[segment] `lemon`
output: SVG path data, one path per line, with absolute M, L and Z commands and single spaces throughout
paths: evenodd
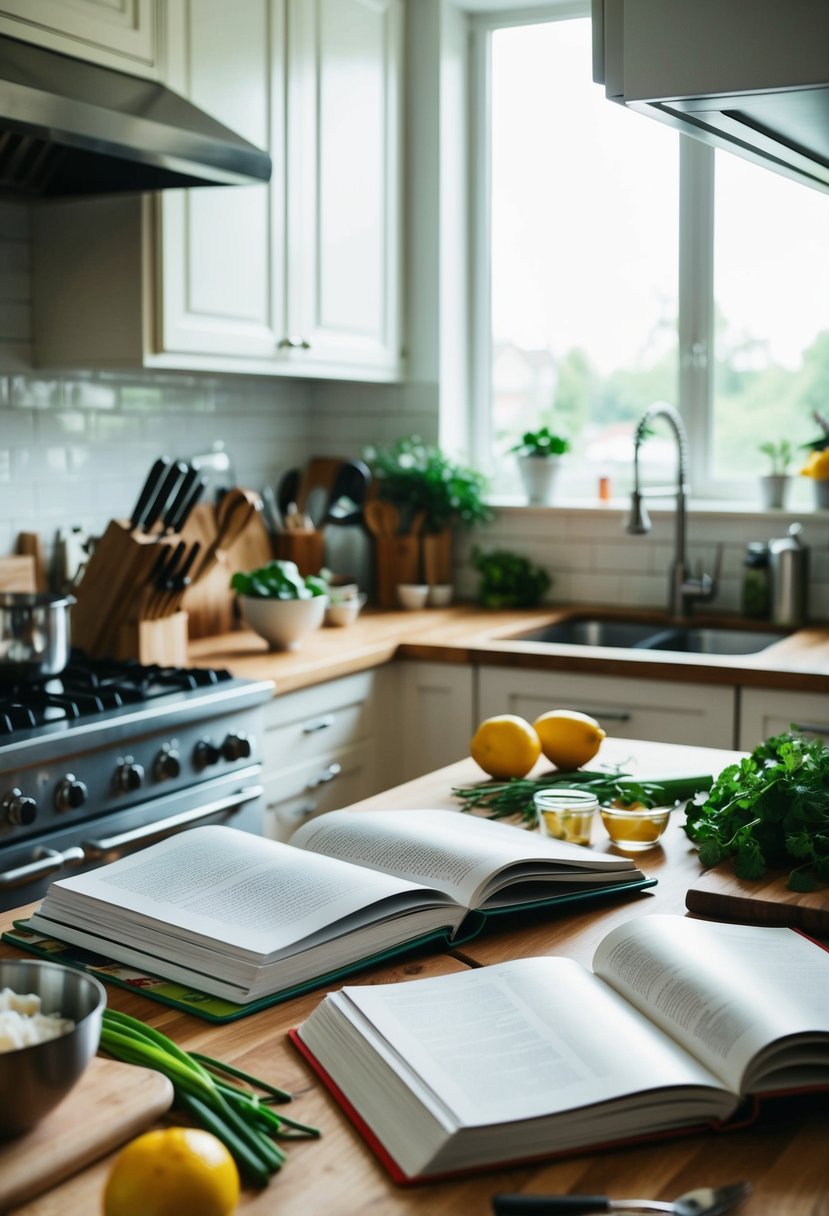
M 131 1141 L 118 1155 L 111 1170 L 104 1193 L 104 1216 L 227 1216 L 235 1210 L 239 1199 L 240 1185 L 237 1168 L 228 1148 L 211 1133 L 195 1128 L 172 1127 L 148 1132 Z
M 560 709 L 546 712 L 537 718 L 533 725 L 539 738 L 544 755 L 559 769 L 571 771 L 579 768 L 595 756 L 606 733 L 595 719 L 578 711 Z
M 516 715 L 504 714 L 487 718 L 479 725 L 470 745 L 470 755 L 489 776 L 504 780 L 523 777 L 528 773 L 541 755 L 541 743 L 533 727 L 524 719 Z
M 829 477 L 829 447 L 828 449 L 816 450 L 811 452 L 804 466 L 800 471 L 802 475 L 821 480 Z

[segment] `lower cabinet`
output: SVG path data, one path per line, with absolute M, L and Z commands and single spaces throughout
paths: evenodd
M 472 666 L 415 661 L 396 662 L 398 708 L 394 716 L 398 733 L 397 745 L 392 744 L 386 751 L 395 756 L 397 771 L 396 781 L 409 780 L 464 758 L 469 754 L 469 744 L 475 728 L 474 713 L 476 670 Z
M 376 793 L 383 784 L 378 774 L 376 729 L 377 707 L 382 699 L 381 689 L 387 677 L 384 669 L 356 674 L 299 691 L 276 696 L 266 709 L 263 747 L 266 836 L 285 841 L 304 820 Z
M 742 688 L 740 692 L 740 723 L 738 749 L 750 752 L 767 738 L 786 731 L 795 726 L 807 735 L 824 738 L 829 743 L 829 698 L 824 694 Z
M 497 714 L 514 713 L 530 721 L 545 711 L 556 708 L 575 709 L 596 718 L 609 735 L 670 743 L 731 748 L 735 737 L 737 691 L 733 688 L 708 685 L 558 672 L 543 672 L 497 667 L 480 667 L 479 672 L 477 716 L 479 720 Z

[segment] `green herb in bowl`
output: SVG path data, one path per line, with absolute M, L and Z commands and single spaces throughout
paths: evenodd
M 328 594 L 328 583 L 325 571 L 304 577 L 300 574 L 296 563 L 285 560 L 274 560 L 266 565 L 250 572 L 236 572 L 230 580 L 230 587 L 240 595 L 254 598 L 288 600 L 299 599 L 307 599 Z

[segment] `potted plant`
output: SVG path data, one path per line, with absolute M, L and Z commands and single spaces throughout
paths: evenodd
M 529 503 L 535 505 L 548 505 L 552 503 L 559 469 L 559 460 L 570 448 L 569 440 L 553 433 L 546 425 L 536 430 L 525 432 L 520 441 L 508 450 L 517 456 L 518 468 Z
M 760 478 L 761 498 L 763 507 L 767 509 L 781 508 L 785 506 L 791 479 L 787 472 L 793 457 L 793 447 L 789 440 L 783 439 L 778 442 L 768 441 L 759 445 L 759 450 L 770 458 L 771 471 Z
M 481 576 L 477 599 L 484 607 L 496 609 L 516 607 L 534 607 L 539 603 L 553 580 L 544 568 L 536 566 L 523 556 L 506 550 L 497 550 L 486 553 L 476 548 L 472 551 L 472 566 Z
M 431 586 L 446 586 L 452 583 L 452 530 L 489 521 L 493 513 L 483 498 L 488 482 L 482 473 L 452 459 L 436 445 L 424 443 L 417 435 L 399 439 L 389 446 L 365 449 L 364 457 L 370 467 L 378 497 L 396 505 L 400 516 L 400 530 L 405 533 L 416 532 L 420 537 L 424 581 Z

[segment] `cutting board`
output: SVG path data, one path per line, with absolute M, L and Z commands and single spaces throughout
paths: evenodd
M 721 920 L 744 923 L 794 927 L 821 935 L 829 933 L 829 888 L 825 887 L 813 892 L 801 893 L 786 889 L 786 874 L 769 875 L 758 881 L 746 881 L 737 878 L 729 868 L 714 868 L 703 873 L 686 894 L 686 906 L 689 911 Z
M 36 568 L 35 557 L 30 554 L 20 554 L 15 556 L 0 557 L 0 591 L 27 592 L 36 592 Z
M 0 1142 L 0 1211 L 4 1212 L 36 1196 L 139 1134 L 170 1107 L 173 1099 L 173 1088 L 169 1079 L 154 1071 L 95 1056 L 69 1095 L 34 1128 L 20 1136 Z

